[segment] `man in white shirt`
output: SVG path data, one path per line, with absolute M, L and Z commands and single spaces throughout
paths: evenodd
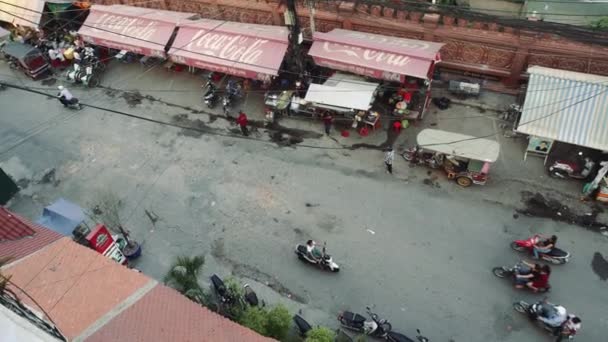
M 390 147 L 387 151 L 385 155 L 384 161 L 386 166 L 386 172 L 392 174 L 392 167 L 394 159 L 394 151 L 392 147 Z
M 74 97 L 73 96 L 69 90 L 63 86 L 59 85 L 58 88 L 60 91 L 58 95 L 60 102 L 65 106 L 63 107 L 67 107 Z

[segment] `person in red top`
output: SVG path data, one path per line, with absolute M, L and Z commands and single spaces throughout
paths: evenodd
M 542 289 L 546 289 L 549 285 L 549 278 L 551 273 L 551 269 L 549 265 L 544 265 L 543 267 L 542 265 L 540 272 L 532 279 L 533 280 L 526 285 L 535 292 L 537 292 Z
M 329 135 L 330 133 L 331 128 L 333 120 L 333 118 L 330 112 L 325 112 L 323 116 L 323 120 L 326 134 Z
M 247 127 L 248 121 L 248 119 L 245 113 L 241 111 L 240 110 L 238 118 L 236 119 L 236 123 L 239 125 L 244 136 L 248 136 L 249 134 Z

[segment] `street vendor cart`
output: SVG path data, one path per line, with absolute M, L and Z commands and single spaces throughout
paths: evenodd
M 50 70 L 50 65 L 42 52 L 37 48 L 31 45 L 17 42 L 8 42 L 2 48 L 2 52 L 4 56 L 9 62 L 9 66 L 13 69 L 19 69 L 21 70 L 32 79 L 37 79 L 47 74 Z
M 275 122 L 275 117 L 279 116 L 288 115 L 289 108 L 294 91 L 270 91 L 265 94 L 264 101 L 265 106 L 266 104 L 266 114 L 265 118 L 267 123 Z
M 446 172 L 448 179 L 454 179 L 459 186 L 466 187 L 475 184 L 483 185 L 487 182 L 490 165 L 497 160 L 500 148 L 498 142 L 466 135 L 434 129 L 424 129 L 417 135 L 417 145 L 405 151 L 402 155 L 408 162 L 424 165 L 433 168 L 442 169 Z

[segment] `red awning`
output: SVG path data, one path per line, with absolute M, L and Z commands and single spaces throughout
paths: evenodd
M 439 51 L 443 44 L 439 43 L 386 36 L 340 29 L 335 29 L 328 33 L 314 33 L 314 41 L 309 53 L 318 65 L 380 79 L 403 82 L 407 76 L 425 79 L 429 78 L 429 71 L 434 62 L 439 60 Z
M 197 15 L 193 13 L 184 13 L 120 5 L 105 6 L 101 5 L 92 5 L 88 16 L 79 33 L 86 42 L 115 49 L 131 51 L 140 54 L 161 57 L 165 57 L 165 48 L 179 23 Z
M 169 52 L 169 56 L 174 62 L 246 78 L 266 80 L 277 75 L 288 46 L 288 31 L 287 27 L 230 22 L 207 19 L 203 19 L 198 21 L 180 24 L 176 38 Z

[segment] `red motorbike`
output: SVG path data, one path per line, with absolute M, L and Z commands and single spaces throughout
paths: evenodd
M 568 262 L 570 257 L 569 253 L 563 250 L 556 247 L 552 247 L 554 248 L 548 253 L 542 253 L 539 255 L 541 259 L 550 262 L 554 264 L 564 264 Z M 534 246 L 540 241 L 540 235 L 535 235 L 525 240 L 516 240 L 511 243 L 511 248 L 516 251 L 521 252 L 526 252 L 533 255 Z

